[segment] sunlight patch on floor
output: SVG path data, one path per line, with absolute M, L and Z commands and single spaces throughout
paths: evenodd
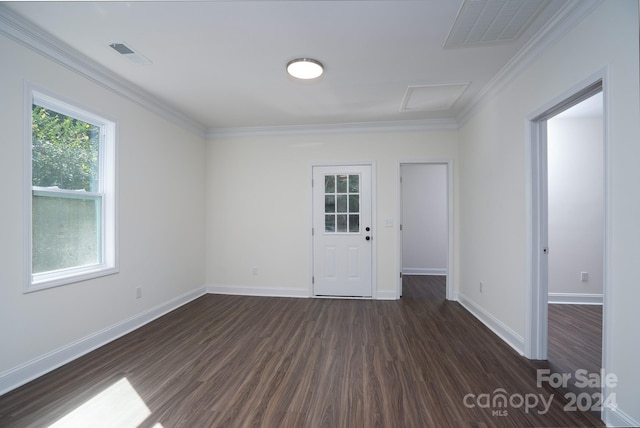
M 125 377 L 116 382 L 69 413 L 48 427 L 51 428 L 91 427 L 95 428 L 102 427 L 108 428 L 118 427 L 123 428 L 136 427 L 151 415 L 151 411 Z M 161 424 L 156 424 L 153 428 L 162 428 Z

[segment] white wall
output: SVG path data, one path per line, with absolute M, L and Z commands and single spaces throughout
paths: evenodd
M 636 0 L 603 1 L 598 9 L 556 43 L 548 47 L 500 91 L 476 110 L 458 133 L 454 132 L 359 133 L 223 138 L 212 138 L 204 148 L 202 140 L 132 103 L 0 36 L 1 133 L 0 179 L 5 183 L 0 216 L 0 380 L 7 371 L 197 289 L 203 282 L 239 290 L 270 289 L 308 296 L 310 271 L 310 175 L 312 162 L 376 160 L 377 164 L 377 292 L 393 293 L 398 277 L 397 166 L 399 161 L 456 159 L 455 203 L 458 293 L 518 335 L 524 337 L 525 289 L 527 280 L 527 169 L 525 118 L 595 72 L 607 67 L 608 73 L 609 143 L 607 278 L 610 283 L 605 309 L 611 328 L 609 370 L 618 375 L 617 398 L 621 415 L 629 420 L 640 421 L 640 406 L 637 400 L 640 371 L 636 370 L 640 344 L 633 329 L 638 325 L 640 294 L 635 272 L 640 253 L 640 200 L 637 189 L 640 178 L 640 108 L 638 104 L 638 8 Z M 119 169 L 120 273 L 113 276 L 24 295 L 23 210 L 23 78 L 116 119 L 119 126 Z M 135 287 L 143 285 L 143 298 L 135 301 Z M 395 222 L 392 228 L 383 227 L 387 218 Z M 250 275 L 253 265 L 260 270 L 257 276 Z M 481 280 L 485 286 L 482 294 L 477 286 Z
M 459 150 L 460 168 L 460 259 L 459 294 L 523 338 L 525 333 L 525 291 L 528 280 L 527 259 L 528 208 L 527 189 L 526 119 L 589 77 L 606 68 L 608 75 L 605 90 L 608 119 L 607 247 L 609 292 L 605 299 L 605 313 L 610 331 L 606 338 L 609 343 L 607 369 L 618 376 L 619 381 L 615 389 L 620 413 L 607 412 L 607 419 L 639 424 L 640 404 L 637 397 L 640 381 L 637 357 L 640 353 L 636 330 L 640 322 L 640 290 L 636 274 L 640 251 L 640 196 L 638 192 L 640 148 L 638 5 L 637 0 L 603 1 L 578 25 L 544 50 L 498 93 L 479 107 L 461 129 Z M 478 283 L 484 280 L 484 292 L 480 293 Z
M 448 215 L 447 192 L 447 164 L 410 164 L 406 163 L 401 166 L 402 186 L 402 223 L 403 227 L 402 240 L 402 271 L 406 274 L 433 274 L 442 275 L 446 274 L 447 264 Z
M 549 253 L 548 290 L 550 295 L 549 300 L 553 301 L 553 294 L 594 295 L 601 295 L 603 283 L 604 204 L 603 137 L 602 116 L 574 118 L 555 117 L 547 122 L 548 147 L 548 201 Z M 588 273 L 588 280 L 583 282 L 581 278 L 581 272 Z M 579 297 L 573 301 L 580 301 Z
M 53 354 L 78 342 L 175 299 L 204 286 L 205 172 L 204 139 L 182 129 L 106 89 L 0 35 L 0 76 L 0 127 L 2 131 L 0 153 L 0 181 L 3 185 L 0 219 L 0 382 L 0 391 L 11 387 L 10 383 L 23 381 L 31 374 L 29 363 L 41 363 L 36 370 L 46 369 Z M 25 283 L 24 222 L 29 221 L 23 208 L 24 192 L 23 151 L 24 81 L 28 81 L 115 120 L 118 128 L 118 205 L 120 273 L 97 279 L 26 294 L 22 292 Z M 142 287 L 142 299 L 135 299 L 135 287 Z
M 373 230 L 373 236 L 377 243 L 377 296 L 385 298 L 395 298 L 399 272 L 399 231 L 397 215 L 400 198 L 398 192 L 398 165 L 401 160 L 437 160 L 456 158 L 457 131 L 428 132 L 393 132 L 266 136 L 258 137 L 214 138 L 209 141 L 207 155 L 208 168 L 207 185 L 207 282 L 217 290 L 239 293 L 255 293 L 310 296 L 311 244 L 311 165 L 314 163 L 376 161 L 377 202 L 374 210 L 378 218 Z M 392 227 L 384 227 L 387 218 L 394 222 Z M 258 275 L 252 275 L 251 268 L 258 267 Z

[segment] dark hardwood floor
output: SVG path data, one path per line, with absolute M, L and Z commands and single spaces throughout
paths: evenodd
M 121 338 L 26 385 L 0 397 L 0 427 L 45 427 L 77 418 L 68 426 L 217 427 L 494 427 L 561 427 L 602 426 L 602 422 L 587 413 L 563 411 L 566 400 L 548 385 L 536 386 L 536 369 L 547 366 L 521 357 L 457 303 L 444 301 L 444 277 L 404 277 L 404 297 L 398 301 L 303 299 L 206 295 Z M 533 399 L 534 395 L 552 403 L 546 413 L 542 404 L 526 410 L 519 398 Z M 508 398 L 504 408 L 496 398 L 501 393 Z M 84 414 L 94 418 L 87 425 L 80 422 Z
M 600 392 L 600 388 L 593 388 L 585 387 L 582 380 L 576 378 L 576 370 L 582 370 L 589 374 L 600 374 L 602 354 L 602 305 L 584 305 L 550 304 L 548 308 L 549 319 L 548 324 L 548 360 L 550 368 L 556 373 L 572 375 L 568 380 L 566 390 L 578 393 L 585 392 L 591 394 Z

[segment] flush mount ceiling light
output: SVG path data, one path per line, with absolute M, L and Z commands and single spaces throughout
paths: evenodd
M 298 58 L 288 62 L 286 67 L 288 74 L 295 78 L 307 80 L 320 77 L 323 73 L 323 65 L 317 60 L 309 58 Z

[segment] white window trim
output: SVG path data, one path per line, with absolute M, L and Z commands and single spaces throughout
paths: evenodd
M 118 248 L 117 201 L 116 195 L 117 185 L 116 143 L 117 131 L 115 122 L 103 115 L 94 114 L 85 108 L 33 85 L 25 83 L 24 122 L 24 188 L 25 272 L 24 292 L 26 293 L 78 282 L 118 273 Z M 41 106 L 100 127 L 100 157 L 99 180 L 101 187 L 98 192 L 75 191 L 32 186 L 32 106 L 34 102 Z M 65 197 L 96 199 L 101 199 L 102 217 L 101 251 L 102 263 L 57 270 L 34 274 L 32 270 L 32 195 L 34 194 L 55 194 Z

